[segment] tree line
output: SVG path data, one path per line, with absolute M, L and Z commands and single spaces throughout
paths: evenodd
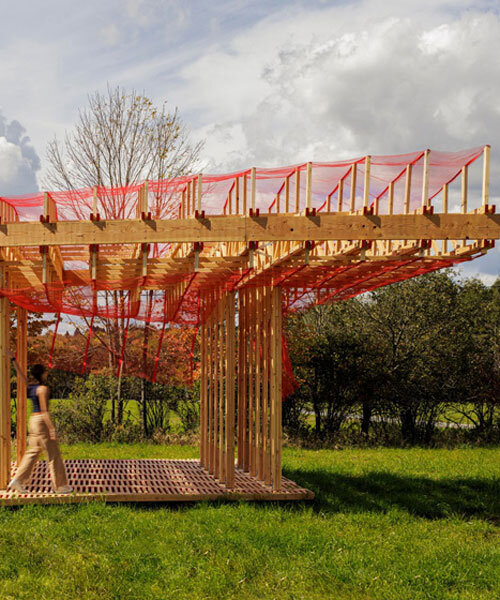
M 497 442 L 500 436 L 500 280 L 490 287 L 475 279 L 460 279 L 450 271 L 430 274 L 375 290 L 361 297 L 327 306 L 316 307 L 288 319 L 287 326 L 289 349 L 298 389 L 284 403 L 284 425 L 289 434 L 300 439 L 331 440 L 370 440 L 380 443 L 388 442 L 432 444 L 446 428 L 455 432 L 455 438 Z

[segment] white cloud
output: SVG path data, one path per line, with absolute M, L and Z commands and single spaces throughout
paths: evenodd
M 467 3 L 456 3 L 452 12 L 445 2 L 421 3 L 398 3 L 370 1 L 315 10 L 287 11 L 274 15 L 235 37 L 228 46 L 215 46 L 182 72 L 184 81 L 178 91 L 182 106 L 202 115 L 200 133 L 207 136 L 207 149 L 215 169 L 228 169 L 256 164 L 260 165 L 331 159 L 368 153 L 396 153 L 422 148 L 457 149 L 491 142 L 496 159 L 494 134 L 500 131 L 500 64 L 497 59 L 500 52 L 500 17 L 495 13 L 463 10 Z
M 37 190 L 36 174 L 40 167 L 40 161 L 36 152 L 32 146 L 30 140 L 25 134 L 25 128 L 16 120 L 9 122 L 0 114 L 0 189 L 2 195 L 12 195 L 32 192 Z

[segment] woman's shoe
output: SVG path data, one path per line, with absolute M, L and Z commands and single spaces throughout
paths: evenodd
M 73 492 L 73 488 L 68 485 L 64 485 L 66 486 L 61 486 L 55 489 L 55 493 L 58 494 L 69 494 Z
M 22 493 L 25 494 L 29 492 L 27 488 L 20 482 L 15 478 L 11 480 L 11 481 L 8 485 L 8 490 L 17 491 L 18 493 Z

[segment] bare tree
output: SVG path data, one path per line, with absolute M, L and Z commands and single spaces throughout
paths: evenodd
M 108 86 L 106 93 L 96 92 L 88 96 L 88 105 L 79 111 L 78 119 L 72 130 L 66 133 L 62 142 L 55 138 L 48 144 L 46 156 L 48 168 L 43 184 L 46 189 L 71 190 L 96 186 L 111 187 L 124 187 L 146 180 L 176 177 L 193 171 L 199 159 L 202 143 L 193 144 L 189 138 L 189 131 L 179 116 L 177 109 L 170 113 L 165 102 L 159 107 L 143 94 L 139 94 L 134 90 L 128 92 L 122 88 Z M 102 342 L 108 348 L 110 369 L 116 369 L 119 350 L 124 341 L 125 319 L 118 318 L 116 322 L 107 322 Z M 130 216 L 122 213 L 125 202 L 116 201 L 103 194 L 101 201 L 102 217 L 109 219 Z M 117 413 L 115 409 L 115 397 L 112 398 L 112 420 L 121 423 L 123 415 L 123 402 L 118 385 Z M 106 304 L 123 305 L 123 299 L 117 291 L 107 293 Z M 73 208 L 74 218 L 89 218 L 76 202 Z M 158 216 L 162 215 L 160 198 L 156 201 Z M 148 323 L 144 326 L 146 341 L 148 336 Z M 142 397 L 144 415 L 146 398 L 143 392 Z M 168 197 L 163 203 L 168 204 Z

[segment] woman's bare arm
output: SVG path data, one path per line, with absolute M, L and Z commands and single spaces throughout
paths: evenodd
M 10 356 L 12 360 L 14 366 L 19 377 L 23 380 L 26 385 L 28 385 L 28 381 L 26 376 L 23 372 L 20 366 L 12 353 L 10 353 Z
M 51 420 L 49 410 L 48 412 L 49 400 L 49 388 L 44 385 L 40 385 L 37 389 L 37 394 L 39 401 L 41 411 L 48 428 L 49 432 L 50 439 L 56 440 L 56 431 L 54 426 Z

